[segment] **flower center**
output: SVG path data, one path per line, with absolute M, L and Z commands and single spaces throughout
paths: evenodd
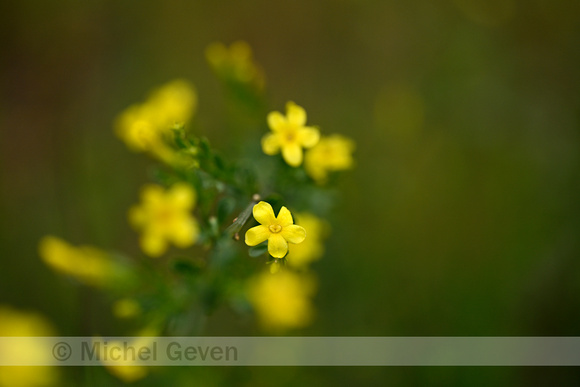
M 269 231 L 273 233 L 279 233 L 282 229 L 282 227 L 278 224 L 273 224 L 268 226 L 269 230 Z
M 171 222 L 172 221 L 174 217 L 174 213 L 171 209 L 166 207 L 161 207 L 163 208 L 158 209 L 155 215 L 155 219 L 158 223 L 162 224 L 166 224 Z
M 282 141 L 287 144 L 295 142 L 297 138 L 297 133 L 295 128 L 290 126 L 285 128 L 282 132 L 283 139 Z

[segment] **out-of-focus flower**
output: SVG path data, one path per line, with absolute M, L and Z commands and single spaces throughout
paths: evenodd
M 140 315 L 142 311 L 141 306 L 137 301 L 131 298 L 123 298 L 113 303 L 113 313 L 116 317 L 125 319 L 134 317 Z
M 174 80 L 153 91 L 144 103 L 132 105 L 119 115 L 115 124 L 116 133 L 127 145 L 131 149 L 138 152 L 148 152 L 166 162 L 172 162 L 177 157 L 165 141 L 171 134 L 171 129 L 176 126 L 181 126 L 190 119 L 194 112 L 197 104 L 197 97 L 194 87 L 184 80 Z
M 21 363 L 41 363 L 50 364 L 54 359 L 52 355 L 52 348 L 44 341 L 38 339 L 38 337 L 54 336 L 54 331 L 48 322 L 41 316 L 34 313 L 18 311 L 6 306 L 0 306 L 0 336 L 20 337 L 18 346 L 0 346 L 0 363 L 6 361 L 14 364 Z M 0 387 L 20 387 L 47 386 L 56 385 L 58 376 L 56 367 L 34 366 L 0 366 Z
M 269 270 L 271 274 L 275 274 L 279 272 L 281 268 L 281 266 L 280 259 L 275 259 L 272 261 L 267 263 L 271 264 L 270 265 L 270 269 Z
M 138 354 L 148 354 L 152 356 L 152 352 L 151 347 L 153 342 L 152 338 L 158 335 L 159 331 L 153 328 L 146 328 L 137 334 L 138 338 L 128 343 L 119 341 L 108 341 L 107 346 L 99 346 L 99 357 L 109 372 L 121 380 L 125 383 L 131 383 L 144 378 L 148 375 L 147 367 L 139 364 L 141 360 Z M 118 348 L 121 350 L 116 352 L 118 359 L 112 359 L 110 355 L 104 352 L 111 348 Z
M 129 219 L 132 225 L 141 232 L 140 245 L 143 252 L 152 257 L 157 257 L 161 255 L 167 250 L 169 241 L 180 248 L 185 248 L 194 244 L 199 234 L 198 224 L 191 214 L 195 201 L 195 193 L 192 187 L 184 183 L 177 183 L 167 190 L 158 185 L 149 185 L 143 188 L 141 195 L 141 204 L 130 209 L 129 214 Z
M 264 152 L 269 155 L 274 155 L 281 151 L 283 157 L 287 164 L 294 167 L 301 165 L 303 158 L 303 148 L 310 148 L 314 146 L 318 143 L 320 136 L 319 130 L 314 127 L 305 126 L 307 119 L 305 110 L 291 101 L 286 104 L 286 116 L 276 111 L 269 113 L 267 117 L 268 124 L 272 132 L 265 135 L 262 139 L 262 148 Z
M 253 212 L 254 218 L 261 224 L 248 230 L 245 235 L 245 243 L 250 246 L 254 246 L 268 240 L 268 250 L 269 254 L 276 258 L 282 258 L 288 253 L 288 242 L 296 244 L 303 242 L 306 236 L 306 232 L 304 228 L 293 224 L 293 219 L 291 213 L 286 207 L 282 207 L 277 217 L 274 214 L 273 209 L 269 203 L 261 201 L 253 207 Z
M 354 151 L 355 145 L 353 141 L 340 135 L 334 135 L 321 138 L 317 145 L 307 151 L 305 158 L 305 168 L 307 173 L 316 181 L 320 183 L 326 182 L 329 172 L 344 170 L 352 168 L 353 164 L 352 152 Z
M 315 280 L 311 277 L 287 271 L 280 271 L 275 274 L 264 272 L 251 279 L 248 288 L 248 298 L 256 312 L 260 322 L 265 329 L 273 331 L 304 327 L 313 320 L 314 310 L 310 299 L 315 290 Z
M 172 81 L 153 91 L 144 105 L 151 109 L 151 120 L 157 127 L 169 129 L 176 124 L 182 124 L 188 121 L 193 114 L 197 104 L 197 97 L 193 87 L 187 81 L 179 79 Z
M 100 287 L 115 286 L 129 279 L 130 273 L 127 268 L 112 260 L 108 254 L 103 251 L 91 246 L 82 246 L 76 247 L 59 238 L 52 236 L 46 236 L 40 241 L 39 248 L 39 253 L 43 261 L 53 269 L 64 274 L 74 278 L 87 285 Z
M 262 90 L 265 82 L 263 72 L 253 60 L 251 47 L 245 41 L 237 41 L 231 44 L 229 48 L 220 42 L 214 42 L 207 47 L 205 52 L 207 61 L 215 72 L 220 78 L 254 86 L 257 90 Z
M 323 240 L 328 233 L 329 225 L 319 218 L 309 213 L 297 213 L 296 218 L 301 226 L 308 230 L 308 238 L 305 239 L 303 243 L 289 246 L 289 251 L 286 262 L 290 266 L 297 269 L 306 269 L 312 262 L 321 258 L 324 253 L 324 245 Z

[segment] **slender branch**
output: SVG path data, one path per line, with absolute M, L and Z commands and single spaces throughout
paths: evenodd
M 249 218 L 252 213 L 253 208 L 258 202 L 261 198 L 259 194 L 255 194 L 252 196 L 252 200 L 246 208 L 234 219 L 232 224 L 223 232 L 226 234 L 228 234 L 236 240 L 239 240 L 239 233 Z

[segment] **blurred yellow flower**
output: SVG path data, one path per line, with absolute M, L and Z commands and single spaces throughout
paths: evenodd
M 84 246 L 74 247 L 62 239 L 52 236 L 46 236 L 39 242 L 39 253 L 43 261 L 53 269 L 64 274 L 74 278 L 85 284 L 98 287 L 116 284 L 120 280 L 129 275 L 127 269 L 113 261 L 105 252 L 90 246 Z
M 317 145 L 307 151 L 305 158 L 305 168 L 307 173 L 316 181 L 320 183 L 326 182 L 329 172 L 344 170 L 352 168 L 353 164 L 352 151 L 353 153 L 356 144 L 350 139 L 337 134 L 321 138 Z
M 143 252 L 152 257 L 157 257 L 163 254 L 168 248 L 168 242 L 172 242 L 176 247 L 185 248 L 194 244 L 199 234 L 198 224 L 191 214 L 195 201 L 195 192 L 192 187 L 184 183 L 177 183 L 167 190 L 158 185 L 149 185 L 143 188 L 141 195 L 141 204 L 130 209 L 129 214 L 130 223 L 141 232 L 140 245 Z
M 145 366 L 125 365 L 123 364 L 128 362 L 119 361 L 118 364 L 105 366 L 109 372 L 121 380 L 125 383 L 131 383 L 136 381 L 142 379 L 147 376 L 147 369 Z M 111 345 L 119 345 L 123 343 L 117 342 L 111 342 L 110 346 Z M 131 345 L 136 346 L 133 342 Z
M 125 319 L 134 317 L 140 315 L 142 311 L 141 306 L 137 301 L 131 298 L 123 298 L 116 301 L 113 305 L 113 313 L 116 317 Z
M 309 265 L 311 263 L 321 258 L 324 253 L 324 247 L 323 240 L 328 233 L 329 225 L 319 218 L 309 213 L 297 213 L 296 218 L 299 224 L 303 227 L 308 230 L 308 238 L 305 239 L 303 243 L 289 246 L 289 250 L 286 262 L 288 266 L 298 269 L 306 269 Z
M 197 104 L 197 96 L 192 85 L 183 79 L 179 79 L 170 82 L 153 91 L 145 104 L 150 108 L 152 114 L 151 119 L 154 124 L 161 128 L 170 128 L 175 124 L 182 124 L 188 121 L 192 116 Z
M 288 253 L 288 242 L 296 244 L 303 242 L 306 236 L 306 232 L 304 228 L 293 224 L 293 219 L 291 213 L 286 207 L 282 207 L 277 217 L 274 216 L 273 209 L 269 203 L 261 201 L 253 207 L 253 212 L 254 218 L 261 224 L 248 230 L 245 235 L 245 243 L 249 246 L 254 246 L 268 240 L 268 250 L 269 254 L 276 258 L 282 258 Z
M 286 104 L 286 117 L 277 111 L 269 113 L 267 117 L 268 124 L 272 132 L 265 135 L 262 139 L 262 148 L 264 152 L 269 155 L 274 155 L 281 151 L 283 157 L 287 164 L 294 167 L 301 165 L 303 158 L 303 152 L 302 148 L 310 148 L 316 145 L 319 140 L 320 134 L 318 128 L 305 126 L 307 118 L 305 110 L 291 101 Z
M 171 149 L 166 143 L 166 139 L 171 133 L 171 128 L 177 125 L 181 125 L 188 121 L 193 114 L 197 104 L 197 97 L 194 87 L 184 80 L 174 80 L 153 91 L 144 103 L 131 106 L 119 115 L 115 124 L 116 133 L 127 145 L 130 149 L 140 152 L 148 152 L 164 161 L 171 162 L 172 158 L 176 157 Z
M 264 272 L 250 280 L 247 293 L 248 298 L 258 316 L 260 323 L 265 329 L 273 331 L 304 327 L 312 321 L 314 313 L 310 298 L 315 292 L 315 282 L 312 277 L 298 274 L 287 271 L 279 271 L 276 275 Z
M 0 336 L 21 337 L 18 347 L 6 346 L 0 347 L 0 362 L 8 361 L 12 363 L 26 362 L 43 363 L 50 363 L 54 360 L 52 356 L 52 349 L 44 342 L 37 339 L 36 337 L 54 336 L 53 328 L 42 316 L 32 313 L 18 311 L 6 306 L 0 306 Z M 56 367 L 33 366 L 0 366 L 0 387 L 27 387 L 56 385 L 58 376 Z
M 281 265 L 279 261 L 282 261 L 279 259 L 274 259 L 273 261 L 269 262 L 270 266 L 269 270 L 271 274 L 275 274 L 279 272 L 281 268 Z
M 159 334 L 158 329 L 146 328 L 137 334 L 138 338 L 126 344 L 120 341 L 108 341 L 107 348 L 119 347 L 123 352 L 118 356 L 120 360 L 113 360 L 105 355 L 105 346 L 99 346 L 100 351 L 99 356 L 102 359 L 107 359 L 105 366 L 108 371 L 125 383 L 131 383 L 144 378 L 148 373 L 147 367 L 139 364 L 140 360 L 138 354 L 142 348 L 146 349 L 150 348 L 153 342 L 153 338 Z M 125 353 L 123 348 L 130 348 Z M 150 354 L 151 352 L 146 352 Z
M 232 79 L 238 82 L 250 84 L 261 90 L 264 86 L 264 76 L 262 71 L 253 60 L 251 47 L 245 41 L 237 41 L 231 44 L 229 48 L 220 42 L 214 42 L 207 47 L 205 52 L 207 61 L 215 72 L 220 76 L 226 79 Z

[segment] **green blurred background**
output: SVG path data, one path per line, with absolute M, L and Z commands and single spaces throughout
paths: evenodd
M 296 334 L 320 336 L 580 336 L 580 132 L 580 2 L 533 0 L 296 1 L 280 3 L 268 1 L 29 1 L 0 3 L 1 62 L 0 131 L 1 160 L 0 255 L 0 303 L 43 313 L 62 335 L 77 335 L 99 327 L 107 330 L 107 302 L 98 292 L 68 283 L 45 267 L 37 256 L 37 241 L 45 234 L 56 234 L 76 244 L 92 244 L 107 249 L 122 249 L 137 242 L 126 221 L 126 208 L 135 203 L 140 186 L 149 180 L 150 159 L 129 152 L 113 133 L 112 120 L 124 107 L 143 100 L 150 89 L 174 78 L 185 78 L 195 83 L 200 99 L 195 128 L 219 148 L 229 146 L 222 89 L 205 62 L 204 48 L 213 41 L 247 40 L 264 70 L 271 110 L 281 110 L 288 99 L 306 107 L 311 122 L 327 133 L 339 132 L 356 140 L 356 170 L 344 173 L 326 257 L 315 265 L 319 278 L 319 292 L 315 300 L 318 314 L 314 325 Z M 194 368 L 182 371 L 193 385 L 281 385 L 425 385 L 572 385 L 580 380 L 579 372 L 566 368 L 260 368 Z M 207 335 L 239 335 L 241 322 L 224 310 L 210 319 Z

